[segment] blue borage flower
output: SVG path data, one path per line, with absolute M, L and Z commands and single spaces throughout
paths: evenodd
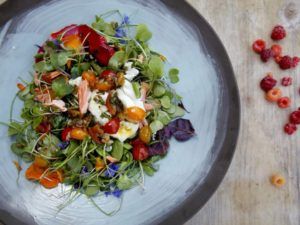
M 85 166 L 83 166 L 81 170 L 81 174 L 85 175 L 86 174 L 88 173 L 88 168 Z
M 112 191 L 107 191 L 104 193 L 107 198 L 109 195 L 113 195 L 115 197 L 120 198 L 123 192 L 123 190 L 121 190 L 117 188 Z
M 126 33 L 124 29 L 120 27 L 119 26 L 116 30 L 115 37 L 121 38 L 126 37 L 127 34 Z
M 121 25 L 129 25 L 130 24 L 130 20 L 129 16 L 125 15 L 124 15 Z
M 57 144 L 57 148 L 58 147 L 62 150 L 66 149 L 69 145 L 71 143 L 69 141 L 65 141 L 63 142 L 59 142 L 61 143 Z
M 110 178 L 114 177 L 120 166 L 116 164 L 112 163 L 108 166 L 108 167 L 106 171 L 104 172 L 104 176 Z

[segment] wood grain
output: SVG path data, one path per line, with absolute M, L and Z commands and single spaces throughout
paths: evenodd
M 208 21 L 213 27 L 223 42 L 230 56 L 236 75 L 240 91 L 242 108 L 242 124 L 238 147 L 231 166 L 223 182 L 218 190 L 201 211 L 184 225 L 293 225 L 300 224 L 299 178 L 300 168 L 299 164 L 300 160 L 300 132 L 290 137 L 282 133 L 282 128 L 287 119 L 289 112 L 299 107 L 299 90 L 300 82 L 299 69 L 286 71 L 279 70 L 277 65 L 273 62 L 262 64 L 257 56 L 251 50 L 251 44 L 255 39 L 260 38 L 266 39 L 269 45 L 273 42 L 269 38 L 272 27 L 278 23 L 288 27 L 288 37 L 280 43 L 284 47 L 284 52 L 293 56 L 300 53 L 300 1 L 268 0 L 188 0 Z M 270 104 L 264 100 L 263 92 L 258 88 L 258 83 L 267 71 L 272 71 L 277 79 L 290 74 L 293 78 L 293 86 L 282 88 L 284 95 L 292 97 L 293 103 L 291 109 L 281 110 L 274 104 Z M 270 175 L 277 172 L 282 173 L 286 178 L 288 183 L 281 189 L 276 189 L 269 182 Z

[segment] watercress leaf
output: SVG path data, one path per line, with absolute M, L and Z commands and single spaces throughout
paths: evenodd
M 184 109 L 180 108 L 182 107 L 176 106 L 175 105 L 176 108 L 174 113 L 170 115 L 172 117 L 170 118 L 175 118 L 184 116 L 185 112 Z
M 156 171 L 153 167 L 143 163 L 142 166 L 145 173 L 149 176 L 153 176 Z
M 42 122 L 43 118 L 42 116 L 37 116 L 39 117 L 34 117 L 32 120 L 32 125 L 33 129 L 37 128 L 41 122 Z
M 61 77 L 56 78 L 52 83 L 52 89 L 56 95 L 57 96 L 61 98 L 67 95 L 72 93 L 74 89 L 74 87 L 68 84 L 64 77 L 61 76 Z
M 34 158 L 32 154 L 27 153 L 23 153 L 21 156 L 22 160 L 27 163 L 32 162 Z
M 125 61 L 126 55 L 124 51 L 120 51 L 116 52 L 110 59 L 109 62 L 109 66 L 115 69 L 117 69 L 122 65 L 126 62 Z
M 121 159 L 123 155 L 123 143 L 117 140 L 115 140 L 113 144 L 112 151 L 111 153 L 112 157 L 118 160 L 122 160 Z
M 79 70 L 78 66 L 73 66 L 71 70 L 71 75 L 73 80 L 74 79 L 80 76 Z
M 90 184 L 90 185 L 86 187 L 85 192 L 86 195 L 89 196 L 93 196 L 97 194 L 99 192 L 100 188 L 95 184 L 94 185 Z
M 117 181 L 117 187 L 121 190 L 127 190 L 129 189 L 133 186 L 133 182 L 132 181 L 128 176 L 124 174 L 125 175 L 121 175 Z
M 84 63 L 80 63 L 79 66 L 81 71 L 88 71 L 90 69 L 91 65 L 92 64 L 86 62 Z
M 94 72 L 95 70 L 98 75 L 102 73 L 103 71 L 101 67 L 100 68 L 100 64 L 99 66 L 96 62 L 92 61 L 94 62 L 91 62 L 91 65 L 94 70 Z
M 132 145 L 131 145 L 128 143 L 124 143 L 123 146 L 124 149 L 128 150 L 132 149 Z
M 168 73 L 169 77 L 169 80 L 170 78 L 171 83 L 175 83 L 179 82 L 179 75 L 178 77 L 179 73 L 179 70 L 177 68 L 173 68 L 169 70 L 169 75 Z
M 147 26 L 148 25 L 143 24 L 139 24 L 136 28 L 136 39 L 141 42 L 146 42 L 152 38 L 152 34 L 149 30 Z
M 59 52 L 57 56 L 58 64 L 60 67 L 66 65 L 68 61 L 70 56 L 71 56 L 71 53 L 69 52 Z
M 153 90 L 153 92 L 154 96 L 159 97 L 163 96 L 164 95 L 166 91 L 165 87 L 159 84 L 155 85 L 155 86 Z
M 40 62 L 34 64 L 34 69 L 35 71 L 40 73 L 44 72 L 48 72 L 54 70 L 54 67 L 49 63 L 44 61 L 40 61 Z
M 133 82 L 132 85 L 136 98 L 140 98 L 141 97 L 140 86 L 138 82 Z
M 167 113 L 163 111 L 158 111 L 157 116 L 157 120 L 161 122 L 163 125 L 167 125 L 171 120 L 171 119 Z
M 149 67 L 152 72 L 157 76 L 159 77 L 157 78 L 161 78 L 163 76 L 164 70 L 164 64 L 160 57 L 156 56 L 152 56 L 149 62 Z
M 70 159 L 67 164 L 74 173 L 79 173 L 81 170 L 82 165 L 81 164 L 79 160 L 80 159 L 75 157 L 71 159 Z
M 170 108 L 171 104 L 171 101 L 169 97 L 165 95 L 166 96 L 164 96 L 160 99 L 161 105 L 165 108 Z
M 22 134 L 24 129 L 25 129 L 24 124 L 22 123 L 14 122 L 10 122 L 12 123 L 8 124 L 8 135 L 11 136 L 18 134 Z
M 165 111 L 169 114 L 174 114 L 176 110 L 176 105 L 171 104 L 170 107 L 164 110 Z
M 156 121 L 151 122 L 150 126 L 152 133 L 155 133 L 160 130 L 164 127 L 164 124 L 160 121 L 158 120 L 154 120 Z

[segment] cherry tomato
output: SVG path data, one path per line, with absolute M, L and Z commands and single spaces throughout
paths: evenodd
M 124 113 L 126 118 L 130 121 L 136 122 L 140 122 L 145 118 L 146 114 L 146 112 L 142 109 L 138 107 L 137 107 L 133 106 L 135 107 L 130 107 L 126 109 Z
M 97 90 L 102 91 L 108 91 L 112 89 L 113 89 L 113 85 L 110 83 L 106 81 L 98 81 L 97 83 L 96 81 L 95 87 Z
M 70 133 L 72 129 L 73 128 L 67 127 L 62 131 L 61 135 L 61 139 L 62 141 L 66 141 L 70 139 Z
M 112 104 L 111 105 L 111 101 L 112 93 L 110 92 L 106 100 L 106 106 L 108 110 L 109 113 L 114 116 L 116 114 L 117 110 L 116 106 Z
M 151 130 L 149 126 L 144 126 L 140 129 L 139 134 L 139 139 L 145 143 L 148 144 L 150 142 L 151 138 Z
M 94 88 L 94 87 L 96 83 L 96 77 L 94 73 L 95 72 L 89 71 L 85 71 L 82 73 L 82 77 L 83 79 L 88 81 L 90 87 L 93 88 Z
M 18 82 L 17 86 L 20 91 L 24 91 L 26 88 L 23 84 L 19 83 Z
M 103 128 L 104 132 L 110 134 L 114 134 L 118 132 L 120 126 L 120 122 L 119 118 L 116 117 L 112 119 L 103 126 Z
M 142 161 L 148 158 L 149 156 L 149 149 L 147 145 L 143 144 L 137 144 L 133 146 L 133 152 L 132 150 L 133 158 L 133 159 L 137 161 Z
M 46 133 L 50 132 L 51 128 L 51 127 L 50 123 L 46 122 L 42 122 L 36 127 L 36 131 L 43 134 Z
M 101 143 L 101 139 L 100 139 L 104 132 L 101 128 L 99 124 L 96 124 L 96 125 L 90 128 L 88 128 L 88 132 L 91 137 L 93 140 L 94 141 L 99 144 Z
M 73 139 L 80 140 L 84 140 L 84 138 L 88 136 L 88 134 L 84 129 L 80 128 L 73 128 L 70 133 L 70 137 Z
M 109 79 L 117 77 L 117 75 L 114 71 L 110 70 L 105 70 L 101 73 L 100 78 Z

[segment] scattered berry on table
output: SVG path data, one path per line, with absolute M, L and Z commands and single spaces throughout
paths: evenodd
M 254 51 L 255 52 L 259 54 L 265 49 L 266 45 L 265 41 L 261 39 L 259 39 L 255 41 L 252 45 L 252 47 Z
M 273 53 L 271 49 L 265 49 L 261 51 L 260 55 L 261 59 L 263 62 L 267 62 L 272 56 L 273 58 Z
M 282 47 L 280 46 L 281 45 L 275 44 L 271 46 L 271 49 L 273 53 L 273 57 L 281 56 L 282 51 Z
M 291 123 L 287 123 L 284 127 L 284 132 L 289 135 L 291 135 L 297 130 L 297 126 L 296 125 Z
M 295 110 L 297 111 L 292 112 L 289 117 L 289 121 L 293 124 L 300 124 L 300 110 Z
M 298 64 L 300 60 L 300 58 L 298 57 L 293 57 L 292 61 L 293 59 L 293 67 L 296 67 Z
M 278 25 L 274 27 L 271 34 L 271 38 L 274 40 L 281 40 L 285 38 L 286 36 L 286 32 L 284 27 L 280 25 Z
M 281 98 L 282 94 L 281 90 L 278 88 L 274 88 L 270 90 L 266 93 L 266 99 L 271 102 L 277 102 L 278 99 Z
M 271 73 L 269 73 L 268 75 L 261 80 L 260 85 L 261 89 L 265 91 L 266 92 L 267 92 L 273 88 L 274 88 L 277 82 L 274 78 L 273 78 Z
M 282 175 L 276 174 L 273 175 L 273 177 L 272 175 L 270 180 L 273 185 L 278 188 L 282 187 L 285 183 L 285 179 Z
M 279 108 L 287 108 L 289 107 L 291 103 L 291 99 L 288 97 L 282 97 L 278 99 L 277 102 Z
M 293 59 L 291 57 L 286 55 L 287 56 L 283 56 L 281 60 L 280 59 L 279 64 L 280 68 L 284 70 L 292 68 L 294 64 Z
M 282 59 L 282 56 L 276 56 L 275 55 L 274 60 L 278 65 L 279 63 Z
M 288 86 L 292 84 L 292 77 L 286 76 L 288 77 L 283 77 L 281 81 L 281 84 L 284 86 Z

